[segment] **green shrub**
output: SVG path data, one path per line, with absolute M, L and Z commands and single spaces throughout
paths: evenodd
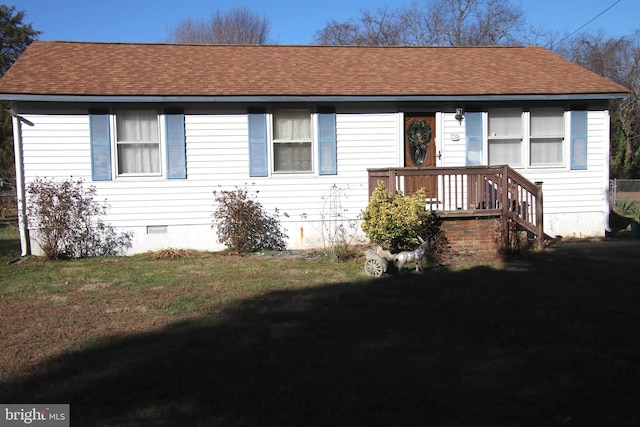
M 394 195 L 384 187 L 383 183 L 379 181 L 363 214 L 362 229 L 370 240 L 394 252 L 414 249 L 420 244 L 419 237 L 431 242 L 433 250 L 441 252 L 446 244 L 446 239 L 441 229 L 441 219 L 433 212 L 426 209 L 426 195 L 423 188 L 412 195 L 406 197 L 401 194 Z
M 214 191 L 214 196 L 218 206 L 213 215 L 219 241 L 231 249 L 241 253 L 246 253 L 261 250 L 285 250 L 287 236 L 281 226 L 277 209 L 272 216 L 265 212 L 261 204 L 249 198 L 247 190 L 236 187 L 235 191 Z
M 76 180 L 68 179 L 60 182 L 49 179 L 38 178 L 27 185 L 27 211 L 29 227 L 33 230 L 33 237 L 48 259 L 71 258 L 78 258 L 94 256 L 108 256 L 119 255 L 132 246 L 131 241 L 133 236 L 131 232 L 118 233 L 99 217 L 106 214 L 107 205 L 94 200 L 96 190 L 95 186 L 84 187 L 81 179 Z
M 640 219 L 640 207 L 638 207 L 634 201 L 630 200 L 620 200 L 616 206 L 614 206 L 614 211 L 618 214 L 624 217 L 631 218 L 638 220 Z

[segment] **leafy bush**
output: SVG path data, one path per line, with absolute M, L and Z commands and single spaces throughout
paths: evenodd
M 27 211 L 29 227 L 34 230 L 33 237 L 48 259 L 119 255 L 132 246 L 132 232 L 119 233 L 98 217 L 106 214 L 107 205 L 94 200 L 97 191 L 94 186 L 85 188 L 81 179 L 76 180 L 70 179 L 59 182 L 49 179 L 38 178 L 27 185 Z
M 640 209 L 633 200 L 620 200 L 616 206 L 614 207 L 614 211 L 620 215 L 624 217 L 631 218 L 636 220 L 640 220 Z
M 261 250 L 284 250 L 286 246 L 287 235 L 281 227 L 278 209 L 271 215 L 267 214 L 260 203 L 249 198 L 247 190 L 236 187 L 235 191 L 214 191 L 214 196 L 218 206 L 214 213 L 214 225 L 217 229 L 217 234 L 219 241 L 228 247 L 240 253 L 246 253 Z
M 370 240 L 394 252 L 405 250 L 413 250 L 420 244 L 419 237 L 429 241 L 435 251 L 442 252 L 446 246 L 446 238 L 441 230 L 441 219 L 433 212 L 426 209 L 426 194 L 423 188 L 407 198 L 401 194 L 394 195 L 384 187 L 383 183 L 379 181 L 377 186 L 372 195 L 369 203 L 362 216 L 363 220 L 361 227 Z

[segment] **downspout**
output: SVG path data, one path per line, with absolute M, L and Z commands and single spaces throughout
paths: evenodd
M 16 190 L 18 213 L 18 224 L 21 247 L 21 256 L 27 256 L 30 252 L 30 242 L 27 222 L 26 205 L 26 196 L 24 170 L 22 138 L 21 121 L 19 117 L 12 106 L 11 112 L 12 116 L 14 147 L 16 178 Z
M 605 177 L 606 175 L 605 184 L 605 188 L 607 189 L 605 193 L 605 209 L 604 213 L 605 219 L 605 236 L 612 231 L 610 224 L 610 214 L 611 210 L 609 194 L 610 186 L 610 138 L 611 140 L 610 131 L 610 124 L 611 122 L 609 109 L 605 111 L 606 116 L 606 120 L 604 120 L 606 128 L 605 131 L 605 135 L 609 135 L 609 138 L 604 145 L 605 145 Z

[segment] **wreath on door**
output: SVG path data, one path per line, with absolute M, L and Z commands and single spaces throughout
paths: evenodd
M 426 120 L 422 119 L 417 119 L 410 124 L 407 130 L 407 135 L 409 140 L 411 156 L 415 164 L 418 166 L 422 165 L 426 159 L 429 144 L 431 140 L 432 132 L 432 128 Z

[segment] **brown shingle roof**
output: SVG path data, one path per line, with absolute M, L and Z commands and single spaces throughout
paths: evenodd
M 306 46 L 265 45 L 255 46 L 94 43 L 37 41 L 32 43 L 0 81 L 0 94 L 141 96 L 411 96 L 608 94 L 628 92 L 625 88 L 568 61 L 541 47 L 406 47 Z

